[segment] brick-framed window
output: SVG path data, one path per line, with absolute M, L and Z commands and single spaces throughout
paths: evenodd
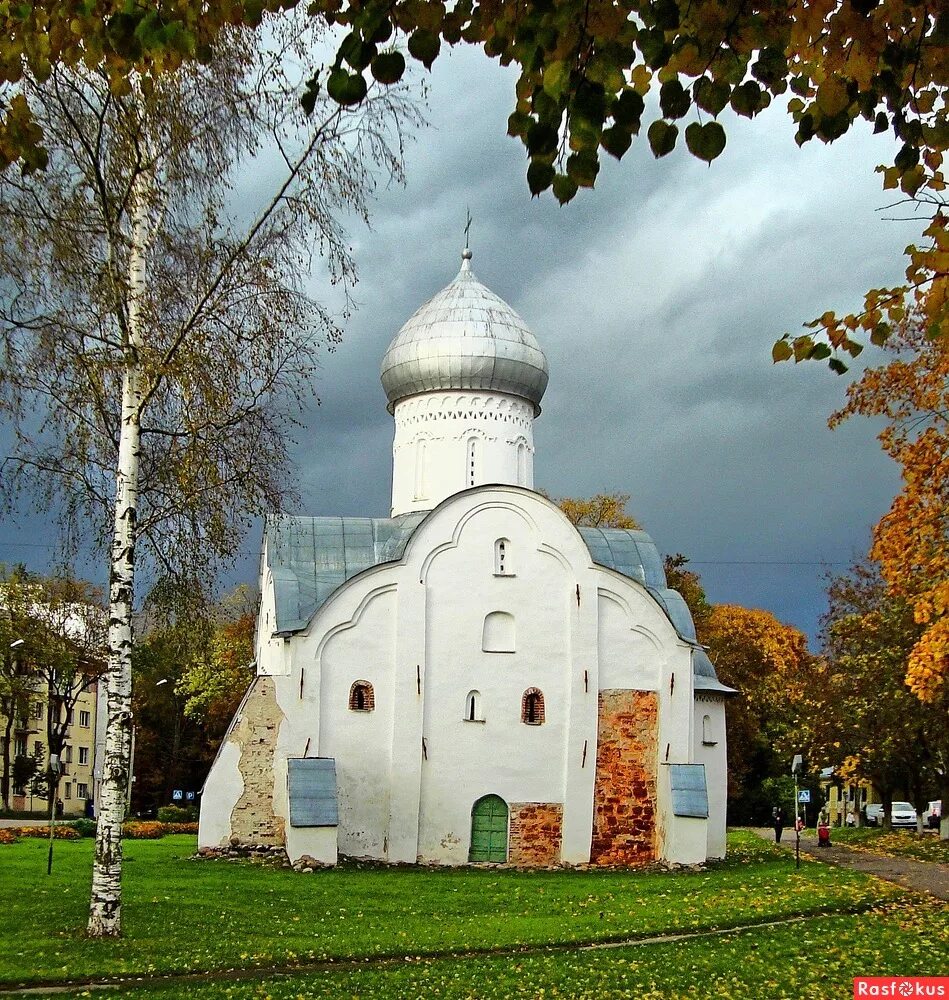
M 370 712 L 374 710 L 374 691 L 371 683 L 364 680 L 357 680 L 352 685 L 350 690 L 348 707 L 352 711 Z
M 542 725 L 545 721 L 545 711 L 544 696 L 539 689 L 533 687 L 526 690 L 522 696 L 521 717 L 522 722 L 529 725 Z

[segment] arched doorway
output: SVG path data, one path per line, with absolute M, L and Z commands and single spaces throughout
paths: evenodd
M 487 795 L 476 801 L 472 809 L 471 843 L 468 861 L 475 862 L 505 862 L 507 858 L 508 834 L 508 808 L 504 800 L 495 795 Z

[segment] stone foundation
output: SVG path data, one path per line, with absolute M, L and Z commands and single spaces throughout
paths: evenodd
M 274 680 L 263 675 L 256 679 L 242 708 L 240 721 L 231 732 L 229 739 L 240 747 L 241 754 L 238 766 L 243 782 L 243 793 L 230 814 L 231 844 L 284 847 L 284 819 L 274 815 L 273 800 L 274 778 L 274 757 L 279 726 L 283 715 L 276 701 Z
M 591 848 L 591 862 L 598 865 L 640 865 L 656 860 L 656 790 L 658 699 L 654 692 L 627 690 L 607 690 L 599 692 L 598 715 L 598 738 L 594 795 L 594 824 Z
M 561 855 L 563 806 L 559 803 L 532 803 L 510 803 L 509 854 L 509 863 L 529 867 L 540 867 L 560 864 Z

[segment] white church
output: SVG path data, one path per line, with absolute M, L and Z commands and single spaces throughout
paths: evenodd
M 389 518 L 282 516 L 268 521 L 262 553 L 255 678 L 238 710 L 202 792 L 199 841 L 202 850 L 263 845 L 284 847 L 292 861 L 333 865 L 340 855 L 392 863 L 562 865 L 694 864 L 725 854 L 726 774 L 725 699 L 734 692 L 719 682 L 678 592 L 668 589 L 658 549 L 644 531 L 574 526 L 554 504 L 533 490 L 533 427 L 548 380 L 548 364 L 538 341 L 519 316 L 475 277 L 467 249 L 457 278 L 415 312 L 389 346 L 382 363 L 382 382 L 394 421 L 392 504 Z

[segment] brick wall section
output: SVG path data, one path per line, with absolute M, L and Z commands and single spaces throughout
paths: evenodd
M 284 715 L 277 704 L 273 679 L 269 677 L 258 677 L 243 707 L 240 720 L 228 738 L 239 745 L 241 754 L 238 766 L 244 783 L 243 793 L 231 812 L 231 843 L 243 845 L 284 846 L 284 819 L 274 815 L 273 802 L 274 776 L 274 756 L 277 740 L 277 732 Z
M 598 716 L 598 738 L 594 798 L 594 824 L 591 848 L 591 862 L 601 865 L 637 865 L 656 860 L 655 831 L 658 703 L 655 692 L 628 690 L 604 690 L 599 693 Z
M 510 803 L 509 863 L 526 867 L 555 865 L 560 863 L 561 853 L 563 808 L 560 803 Z

